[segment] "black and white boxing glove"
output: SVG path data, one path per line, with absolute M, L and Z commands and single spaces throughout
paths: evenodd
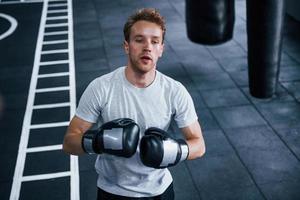
M 175 139 L 171 138 L 167 132 L 158 128 L 153 127 L 146 130 L 144 135 L 141 140 L 140 147 L 140 157 L 143 164 L 149 167 L 158 168 L 164 168 L 176 165 L 178 163 L 188 158 L 189 151 L 187 143 L 182 139 Z
M 131 157 L 136 151 L 139 139 L 139 133 L 140 129 L 138 125 L 131 119 L 127 118 L 121 118 L 103 124 L 98 131 L 89 131 L 84 134 L 82 138 L 82 147 L 85 152 L 91 154 L 97 153 L 98 154 L 105 153 L 117 156 L 126 157 Z

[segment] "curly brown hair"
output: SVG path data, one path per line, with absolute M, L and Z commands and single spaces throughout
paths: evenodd
M 143 20 L 154 23 L 160 26 L 162 30 L 163 35 L 162 38 L 162 42 L 163 44 L 166 30 L 165 24 L 165 20 L 160 14 L 158 10 L 153 8 L 144 8 L 140 9 L 128 18 L 126 23 L 125 24 L 123 29 L 124 37 L 127 42 L 129 42 L 131 27 L 138 21 Z

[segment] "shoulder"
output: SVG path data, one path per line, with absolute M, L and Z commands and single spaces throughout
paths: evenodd
M 122 75 L 123 70 L 124 72 L 124 67 L 120 67 L 113 71 L 103 75 L 99 77 L 98 77 L 91 82 L 91 85 L 94 87 L 102 87 L 106 88 L 113 83 L 120 80 Z
M 162 87 L 163 87 L 175 95 L 176 93 L 177 95 L 178 91 L 186 90 L 183 84 L 180 82 L 162 73 L 158 71 L 157 70 L 159 81 Z
M 176 88 L 181 86 L 179 85 L 183 85 L 180 82 L 166 75 L 161 72 L 157 71 L 157 74 L 160 84 L 167 87 L 174 87 Z

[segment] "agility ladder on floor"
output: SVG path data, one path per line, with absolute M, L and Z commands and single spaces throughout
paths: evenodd
M 13 183 L 10 196 L 10 200 L 17 200 L 21 198 L 20 194 L 22 183 L 30 181 L 36 181 L 68 177 L 70 180 L 70 196 L 71 200 L 79 200 L 79 181 L 78 158 L 77 156 L 70 156 L 70 167 L 69 171 L 55 172 L 56 173 L 39 174 L 24 176 L 24 170 L 27 154 L 31 154 L 48 151 L 48 152 L 60 150 L 62 149 L 62 144 L 46 146 L 28 147 L 28 143 L 31 129 L 44 129 L 55 127 L 68 127 L 69 121 L 42 123 L 44 124 L 32 124 L 32 112 L 38 109 L 45 109 L 66 107 L 70 109 L 70 119 L 74 115 L 76 106 L 76 93 L 75 80 L 74 57 L 73 35 L 72 0 L 44 0 L 43 7 L 35 54 L 34 63 L 27 103 L 23 124 L 17 160 L 14 174 Z M 69 102 L 53 103 L 42 105 L 34 105 L 34 101 L 36 94 L 41 93 L 53 92 L 54 91 L 68 91 L 70 98 Z M 38 80 L 53 77 L 65 77 L 69 79 L 69 86 L 65 86 L 48 88 L 37 88 L 37 84 Z M 69 69 L 65 72 L 43 74 L 39 74 L 40 68 L 45 68 L 60 64 L 67 64 Z M 68 53 L 68 59 L 62 60 L 57 59 L 46 61 L 41 61 L 41 57 L 44 55 L 49 55 L 60 54 L 63 53 Z M 68 47 L 65 49 L 44 50 L 47 45 L 64 44 Z M 67 39 L 61 40 L 49 40 L 45 41 L 45 36 L 59 36 L 65 34 Z M 67 21 L 66 23 L 58 22 L 62 20 Z M 48 162 L 56 162 L 54 159 Z

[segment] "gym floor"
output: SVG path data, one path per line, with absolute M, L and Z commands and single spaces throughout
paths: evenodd
M 245 0 L 235 0 L 236 18 L 233 39 L 225 44 L 213 46 L 201 45 L 190 42 L 186 36 L 185 17 L 185 0 L 158 1 L 136 0 L 127 1 L 121 0 L 51 0 L 47 1 L 35 0 L 26 1 L 0 0 L 0 147 L 0 199 L 62 199 L 96 199 L 96 174 L 94 170 L 95 156 L 68 156 L 61 151 L 61 144 L 69 119 L 73 116 L 76 105 L 83 91 L 91 80 L 126 64 L 126 57 L 122 48 L 123 35 L 122 28 L 127 16 L 140 7 L 157 7 L 165 17 L 167 22 L 166 44 L 163 58 L 159 61 L 158 70 L 182 82 L 192 95 L 196 107 L 208 150 L 203 158 L 191 161 L 186 161 L 170 169 L 173 174 L 176 200 L 213 199 L 281 199 L 290 200 L 300 199 L 300 22 L 287 15 L 285 19 L 283 47 L 278 87 L 273 99 L 258 99 L 250 96 L 248 86 L 247 63 L 246 11 Z M 182 137 L 173 123 L 169 130 L 178 137 Z

